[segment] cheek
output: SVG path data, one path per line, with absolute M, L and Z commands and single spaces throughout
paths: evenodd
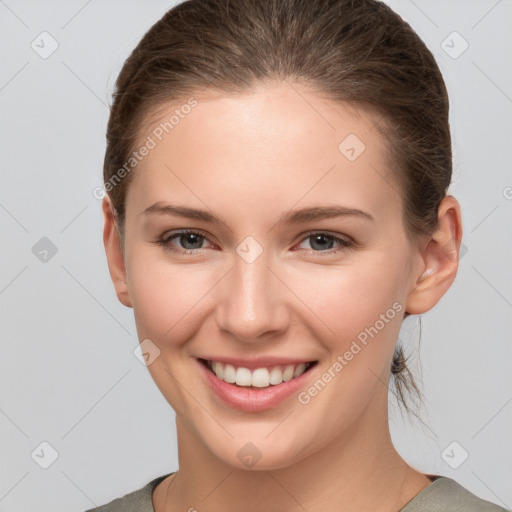
M 365 262 L 358 265 L 334 268 L 326 268 L 316 271 L 314 279 L 304 279 L 304 275 L 289 276 L 295 284 L 294 290 L 311 312 L 307 314 L 318 327 L 326 332 L 326 339 L 330 339 L 333 344 L 345 343 L 353 339 L 380 320 L 383 314 L 386 318 L 386 327 L 390 324 L 400 324 L 404 310 L 402 303 L 404 299 L 403 265 L 398 263 L 391 257 L 388 265 L 383 258 L 373 256 L 371 261 L 367 257 Z M 380 321 L 377 327 L 381 327 Z
M 163 257 L 156 255 L 154 251 L 134 250 L 127 265 L 128 287 L 133 304 L 134 314 L 140 339 L 147 338 L 169 342 L 173 339 L 183 340 L 194 330 L 198 328 L 197 316 L 201 310 L 201 300 L 207 291 L 213 288 L 217 280 L 215 272 L 205 267 L 201 269 L 197 266 L 171 263 Z

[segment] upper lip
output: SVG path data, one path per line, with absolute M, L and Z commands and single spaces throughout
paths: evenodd
M 197 358 L 208 361 L 224 363 L 225 364 L 229 364 L 235 367 L 242 367 L 250 369 L 278 366 L 297 365 L 303 363 L 315 362 L 315 359 L 304 359 L 275 356 L 256 356 L 250 359 L 224 356 L 205 356 Z

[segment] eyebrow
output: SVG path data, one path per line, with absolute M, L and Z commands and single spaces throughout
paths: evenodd
M 351 208 L 339 205 L 331 205 L 327 206 L 319 206 L 306 208 L 298 210 L 291 210 L 283 214 L 275 225 L 304 223 L 331 218 L 353 216 L 363 217 L 374 222 L 374 218 L 367 212 L 356 208 Z M 165 203 L 157 202 L 144 210 L 140 215 L 169 215 L 176 216 L 218 224 L 226 224 L 221 218 L 208 211 L 199 209 Z

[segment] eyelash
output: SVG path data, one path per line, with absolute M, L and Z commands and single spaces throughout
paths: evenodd
M 321 257 L 324 255 L 330 255 L 349 249 L 354 248 L 355 245 L 353 241 L 339 237 L 338 237 L 327 232 L 318 231 L 314 231 L 306 234 L 299 243 L 303 242 L 309 238 L 320 235 L 332 240 L 340 245 L 336 248 L 332 248 L 324 251 L 318 251 L 310 250 L 307 252 L 310 252 Z M 207 241 L 207 237 L 198 231 L 190 230 L 179 230 L 164 235 L 155 242 L 166 250 L 185 255 L 197 253 L 197 251 L 202 249 L 183 249 L 172 246 L 171 241 L 185 234 L 193 234 L 198 235 Z

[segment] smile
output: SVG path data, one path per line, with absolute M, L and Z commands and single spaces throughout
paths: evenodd
M 223 404 L 235 409 L 253 413 L 267 411 L 286 403 L 301 390 L 312 377 L 312 373 L 319 362 L 295 359 L 283 357 L 256 357 L 248 359 L 225 357 L 221 360 L 212 356 L 201 358 L 195 358 L 206 385 L 215 398 Z
M 202 363 L 207 366 L 217 378 L 227 383 L 242 387 L 267 388 L 270 386 L 275 386 L 299 377 L 303 374 L 317 362 L 315 361 L 303 362 L 295 364 L 279 365 L 250 369 L 242 366 L 238 367 L 231 364 L 225 363 L 219 361 L 201 360 Z

